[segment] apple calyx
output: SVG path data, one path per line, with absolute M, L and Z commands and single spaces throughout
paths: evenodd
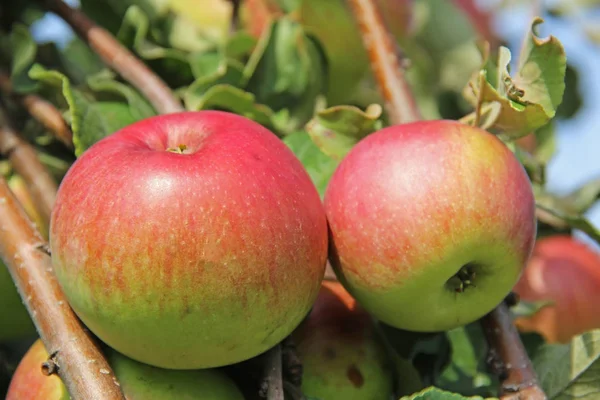
M 166 151 L 175 153 L 180 154 L 187 154 L 184 152 L 188 149 L 187 145 L 183 144 L 179 144 L 178 146 L 174 147 L 170 147 L 166 149 Z
M 446 284 L 450 289 L 457 293 L 463 293 L 467 288 L 472 287 L 476 287 L 474 280 L 476 276 L 476 264 L 472 263 L 467 263 L 459 269 L 459 271 L 448 280 Z

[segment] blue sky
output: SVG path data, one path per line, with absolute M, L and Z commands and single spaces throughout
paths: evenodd
M 576 117 L 558 124 L 558 150 L 548 169 L 548 188 L 555 193 L 565 193 L 577 187 L 588 180 L 600 176 L 600 136 L 598 132 L 600 124 L 600 82 L 598 71 L 600 64 L 600 46 L 592 44 L 579 29 L 574 29 L 577 24 L 572 22 L 566 23 L 557 19 L 546 17 L 545 23 L 539 26 L 540 36 L 554 35 L 563 43 L 568 59 L 579 71 L 581 88 L 584 98 L 584 105 Z M 525 2 L 527 6 L 517 6 L 499 15 L 496 20 L 496 29 L 509 41 L 512 54 L 518 54 L 522 39 L 529 28 L 532 15 L 529 6 L 536 2 Z M 60 43 L 66 42 L 72 33 L 62 20 L 53 15 L 48 15 L 32 28 L 35 39 L 46 41 L 51 40 Z M 600 202 L 587 214 L 594 224 L 600 228 Z M 71 0 L 67 3 L 75 4 L 77 0 Z M 487 3 L 497 3 L 497 1 L 491 1 Z M 585 236 L 577 235 L 586 240 Z

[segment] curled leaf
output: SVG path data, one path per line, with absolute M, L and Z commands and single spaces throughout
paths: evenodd
M 356 107 L 350 106 L 334 106 L 318 112 L 315 116 L 306 126 L 307 131 L 314 142 L 321 151 L 336 160 L 341 160 L 351 149 L 358 141 L 377 130 L 381 129 L 382 125 L 380 118 L 382 114 L 382 107 L 377 104 L 372 104 L 364 111 Z
M 513 140 L 526 135 L 546 125 L 555 116 L 556 111 L 562 100 L 565 88 L 566 56 L 562 44 L 553 36 L 540 40 L 535 31 L 537 26 L 544 21 L 540 18 L 534 18 L 530 31 L 523 44 L 516 72 L 512 77 L 509 68 L 512 53 L 505 47 L 500 47 L 497 61 L 490 61 L 489 46 L 481 48 L 483 63 L 480 71 L 475 73 L 463 91 L 463 96 L 477 109 L 490 102 L 497 102 L 502 106 L 494 122 L 490 127 L 498 131 L 499 136 L 506 140 Z

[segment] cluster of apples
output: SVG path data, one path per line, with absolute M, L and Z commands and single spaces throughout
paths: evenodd
M 221 368 L 257 357 L 292 334 L 304 367 L 303 392 L 321 399 L 386 399 L 393 391 L 394 374 L 373 329 L 374 318 L 399 329 L 424 332 L 444 331 L 473 322 L 495 308 L 516 285 L 532 252 L 536 235 L 535 207 L 531 184 L 523 167 L 505 144 L 489 132 L 454 121 L 425 121 L 387 127 L 361 140 L 340 163 L 322 200 L 301 162 L 275 134 L 248 118 L 219 110 L 168 114 L 141 120 L 99 141 L 79 157 L 62 180 L 51 219 L 49 239 L 54 272 L 74 312 L 106 346 L 106 354 L 128 398 L 184 399 L 188 398 L 243 399 L 243 393 Z M 44 377 L 38 365 L 48 356 L 38 340 L 23 359 L 11 382 L 8 399 L 61 399 L 69 397 L 58 377 Z M 340 283 L 323 281 L 328 259 Z

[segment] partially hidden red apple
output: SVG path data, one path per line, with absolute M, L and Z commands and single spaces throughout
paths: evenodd
M 388 400 L 394 395 L 394 374 L 384 346 L 377 337 L 371 316 L 357 304 L 340 283 L 324 281 L 319 295 L 309 316 L 292 335 L 297 347 L 297 353 L 303 364 L 302 390 L 305 395 L 321 399 L 334 400 Z
M 557 235 L 538 239 L 533 254 L 521 278 L 514 289 L 521 299 L 528 302 L 549 302 L 532 316 L 516 318 L 515 323 L 522 332 L 536 332 L 545 337 L 545 341 L 566 343 L 575 336 L 594 329 L 600 329 L 600 315 L 598 311 L 600 306 L 600 255 L 585 244 L 568 235 Z
M 357 144 L 341 162 L 329 182 L 324 201 L 330 227 L 331 264 L 340 280 L 357 301 L 376 317 L 391 326 L 410 331 L 433 332 L 447 330 L 473 322 L 496 307 L 516 284 L 531 253 L 536 237 L 535 203 L 530 181 L 523 167 L 507 146 L 495 136 L 483 130 L 454 121 L 434 120 L 391 126 L 368 136 Z
M 114 371 L 124 395 L 129 400 L 191 400 L 195 399 L 212 400 L 245 400 L 237 384 L 221 371 L 212 369 L 179 371 L 161 369 L 137 362 L 128 358 L 109 348 L 105 352 L 106 357 Z M 38 339 L 30 348 L 21 360 L 11 380 L 7 394 L 6 400 L 67 400 L 72 399 L 59 376 L 55 374 L 47 376 L 42 373 L 42 363 L 48 359 L 48 354 L 42 341 Z
M 293 331 L 310 310 L 323 278 L 327 256 L 327 222 L 318 192 L 301 163 L 278 137 L 254 121 L 232 113 L 217 111 L 170 113 L 139 121 L 97 142 L 79 157 L 69 170 L 60 185 L 51 219 L 50 242 L 54 271 L 72 308 L 93 333 L 110 346 L 133 359 L 158 367 L 178 369 L 206 368 L 227 365 L 251 358 L 269 349 Z

